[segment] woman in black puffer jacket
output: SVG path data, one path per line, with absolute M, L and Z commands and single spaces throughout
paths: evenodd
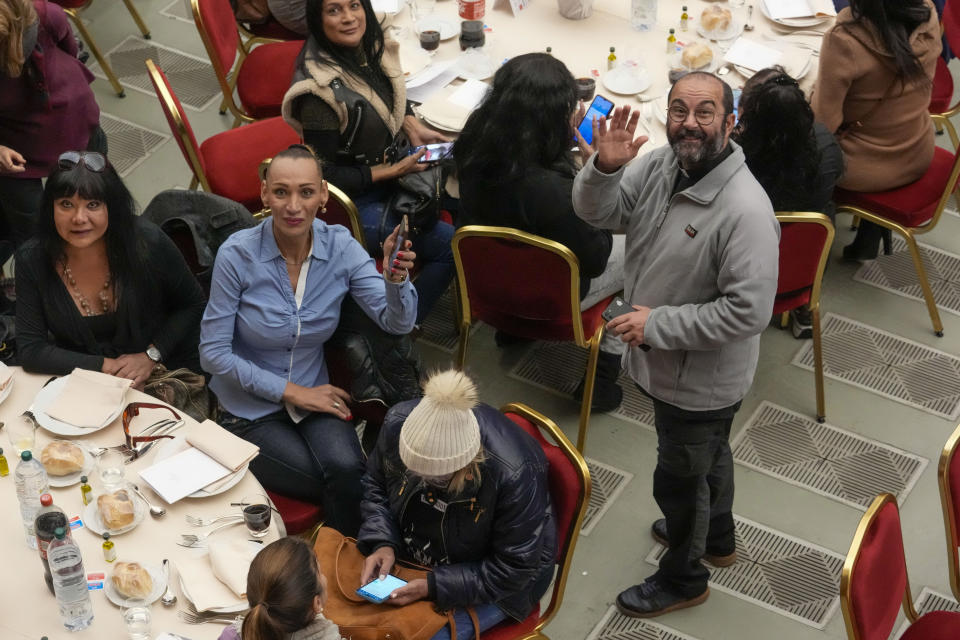
M 547 463 L 539 444 L 492 406 L 477 404 L 474 384 L 460 372 L 451 370 L 434 375 L 426 384 L 424 399 L 397 404 L 388 414 L 363 480 L 362 524 L 357 546 L 367 556 L 362 584 L 389 572 L 397 558 L 433 567 L 427 580 L 414 580 L 392 593 L 389 602 L 398 606 L 422 599 L 433 601 L 439 610 L 456 610 L 458 637 L 472 637 L 473 628 L 465 609 L 474 606 L 482 631 L 509 617 L 522 621 L 545 593 L 553 574 L 556 551 L 556 533 L 547 481 Z M 433 638 L 449 638 L 446 628 Z

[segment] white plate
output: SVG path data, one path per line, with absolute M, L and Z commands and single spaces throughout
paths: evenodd
M 472 79 L 482 81 L 491 77 L 495 72 L 497 66 L 491 58 L 479 49 L 475 48 L 470 48 L 460 56 L 457 63 L 458 75 L 461 79 L 468 80 Z
M 147 508 L 143 501 L 130 490 L 128 490 L 128 494 L 132 499 L 134 506 L 134 519 L 132 523 L 120 529 L 107 529 L 101 519 L 97 503 L 96 496 L 83 510 L 82 515 L 84 526 L 94 533 L 99 536 L 106 532 L 110 533 L 113 536 L 122 534 L 131 531 L 142 522 L 147 512 Z
M 711 60 L 705 65 L 696 69 L 688 69 L 682 62 L 682 51 L 677 52 L 668 57 L 668 62 L 671 69 L 681 70 L 700 71 L 711 73 L 717 70 L 723 55 L 714 45 L 707 44 L 713 54 Z
M 242 480 L 248 470 L 249 465 L 246 465 L 226 478 L 229 480 L 216 490 L 211 492 L 204 489 L 200 489 L 185 497 L 189 498 L 204 498 L 220 494 L 232 488 Z M 159 462 L 175 454 L 175 447 L 170 445 L 176 440 L 167 439 L 158 442 L 157 447 L 152 464 Z M 182 439 L 184 436 L 177 436 Z M 223 479 L 216 482 L 223 482 Z
M 440 31 L 440 39 L 444 41 L 456 37 L 459 33 L 459 27 L 454 21 L 438 16 L 432 15 L 423 18 L 415 24 L 415 29 L 418 34 L 423 31 L 430 30 Z
M 83 455 L 83 464 L 81 470 L 67 475 L 57 476 L 48 474 L 49 484 L 52 487 L 67 487 L 76 484 L 80 481 L 81 476 L 90 476 L 96 464 L 96 461 L 86 447 L 76 442 L 70 442 L 80 448 Z
M 624 64 L 606 73 L 602 78 L 603 85 L 610 91 L 617 94 L 626 95 L 631 95 L 643 92 L 651 86 L 652 81 L 646 69 L 640 66 Z
M 161 566 L 140 564 L 150 575 L 152 582 L 152 590 L 144 599 L 149 605 L 159 599 L 166 589 L 167 583 L 165 575 Z M 110 575 L 105 577 L 103 589 L 105 596 L 115 605 L 122 607 L 127 599 L 116 590 Z
M 776 19 L 771 17 L 768 12 L 764 2 L 762 1 L 759 3 L 762 14 L 768 19 L 783 26 L 801 28 L 819 25 L 832 19 L 832 16 L 814 16 L 799 18 L 788 18 Z
M 0 393 L 0 404 L 11 394 L 14 383 L 14 379 L 13 372 L 10 372 L 11 376 L 8 383 L 4 389 Z M 6 364 L 0 362 L 0 377 L 5 377 L 8 368 Z
M 780 62 L 787 74 L 797 80 L 802 79 L 809 71 L 813 63 L 812 51 L 800 48 L 788 48 Z M 746 79 L 748 79 L 755 75 L 756 71 L 737 65 L 733 65 L 734 69 L 742 76 Z
M 744 32 L 744 22 L 735 18 L 733 18 L 725 31 L 708 31 L 698 22 L 696 30 L 699 35 L 710 40 L 729 40 L 737 37 Z
M 68 436 L 85 435 L 93 433 L 111 424 L 122 412 L 124 405 L 123 401 L 117 406 L 115 410 L 105 422 L 98 427 L 93 428 L 79 427 L 54 419 L 44 412 L 54 402 L 67 383 L 69 376 L 63 376 L 52 381 L 38 391 L 33 402 L 32 411 L 39 426 L 54 434 Z

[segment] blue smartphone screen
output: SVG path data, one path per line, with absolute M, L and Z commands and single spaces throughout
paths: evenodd
M 592 127 L 593 119 L 607 116 L 613 110 L 613 103 L 598 94 L 591 103 L 583 119 L 578 127 L 578 131 L 588 144 L 592 144 Z
M 407 582 L 392 575 L 387 575 L 384 580 L 376 579 L 358 589 L 357 594 L 367 599 L 377 603 L 383 602 L 395 590 L 407 584 Z
M 742 93 L 742 89 L 733 89 L 733 101 L 734 107 L 733 112 L 735 116 L 735 122 L 739 121 L 738 111 L 740 98 Z

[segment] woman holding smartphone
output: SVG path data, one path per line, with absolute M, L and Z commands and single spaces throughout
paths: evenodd
M 404 75 L 400 67 L 397 41 L 386 40 L 369 0 L 307 0 L 307 22 L 310 34 L 299 57 L 292 84 L 284 98 L 282 109 L 284 117 L 318 153 L 325 163 L 327 179 L 349 195 L 359 209 L 368 249 L 374 253 L 383 245 L 385 235 L 399 223 L 399 216 L 386 209 L 401 176 L 424 170 L 429 164 L 420 162 L 425 151 L 394 158 L 388 149 L 398 149 L 395 141 L 404 136 L 413 147 L 447 141 L 446 137 L 422 125 L 413 114 L 406 99 Z M 455 269 L 450 244 L 453 234 L 452 226 L 441 221 L 428 230 L 420 230 L 413 239 L 414 247 L 422 262 L 415 285 L 419 294 L 417 320 L 418 324 L 450 283 Z
M 435 374 L 424 384 L 424 398 L 400 403 L 389 411 L 363 478 L 362 524 L 356 546 L 366 557 L 360 585 L 387 576 L 398 558 L 432 568 L 426 579 L 415 579 L 392 591 L 384 602 L 398 607 L 419 600 L 433 601 L 439 611 L 454 611 L 458 639 L 473 638 L 474 629 L 466 608 L 474 608 L 481 632 L 506 619 L 524 620 L 545 592 L 553 576 L 556 550 L 556 529 L 547 482 L 547 461 L 539 444 L 497 409 L 476 402 L 476 386 L 461 371 L 449 370 Z M 449 629 L 443 628 L 432 640 L 450 640 Z
M 204 369 L 213 375 L 209 386 L 219 399 L 224 427 L 261 448 L 250 467 L 265 488 L 305 501 L 323 505 L 326 522 L 346 535 L 354 536 L 359 526 L 360 480 L 363 473 L 363 454 L 352 423 L 348 393 L 330 384 L 322 346 L 338 327 L 342 300 L 349 294 L 379 327 L 391 334 L 407 334 L 413 326 L 417 297 L 407 275 L 416 255 L 405 248 L 388 264 L 398 234 L 398 228 L 384 242 L 382 277 L 362 247 L 343 226 L 328 226 L 315 217 L 329 196 L 318 159 L 305 145 L 295 145 L 277 154 L 267 168 L 261 188 L 263 202 L 274 214 L 256 227 L 236 232 L 220 247 L 215 261 L 209 301 L 201 325 L 200 357 Z
M 587 158 L 593 151 L 575 129 L 584 117 L 583 104 L 578 105 L 575 80 L 563 63 L 548 54 L 535 53 L 514 57 L 498 69 L 485 101 L 471 115 L 454 147 L 461 191 L 461 223 L 512 227 L 560 242 L 574 253 L 579 260 L 582 308 L 589 307 L 623 288 L 624 235 L 594 228 L 576 216 L 572 201 L 573 181 L 578 169 L 571 149 L 575 134 Z M 617 382 L 624 343 L 611 333 L 601 343 L 593 405 L 593 411 L 612 411 L 620 405 L 623 393 Z M 510 343 L 510 337 L 497 333 L 498 344 Z

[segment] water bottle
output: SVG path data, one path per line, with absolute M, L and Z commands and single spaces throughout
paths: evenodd
M 654 28 L 657 20 L 657 0 L 631 0 L 631 12 L 630 19 L 631 25 L 634 29 L 642 31 L 648 31 Z
M 53 595 L 54 592 L 53 581 L 49 566 L 47 552 L 49 545 L 54 538 L 56 529 L 63 527 L 67 532 L 67 537 L 71 536 L 67 518 L 63 510 L 53 504 L 52 498 L 49 493 L 45 493 L 40 497 L 41 507 L 36 516 L 34 528 L 40 557 L 44 570 L 44 575 L 48 588 Z
M 30 548 L 37 549 L 37 543 L 34 528 L 36 512 L 41 508 L 40 496 L 49 491 L 48 476 L 41 463 L 33 458 L 31 451 L 26 450 L 21 453 L 21 461 L 16 468 L 15 477 L 16 490 L 27 543 Z
M 93 610 L 80 551 L 76 544 L 66 536 L 66 528 L 58 527 L 55 531 L 55 538 L 50 544 L 47 550 L 48 559 L 53 577 L 54 588 L 62 622 L 68 631 L 77 631 L 87 628 L 93 620 Z

